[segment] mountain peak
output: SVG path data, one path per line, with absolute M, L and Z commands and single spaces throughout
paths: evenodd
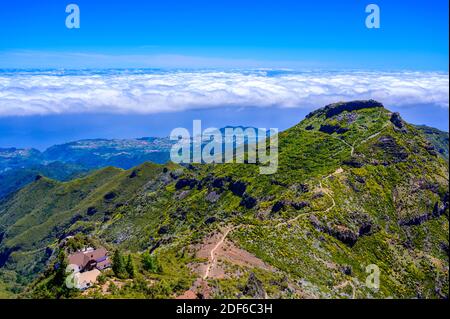
M 316 116 L 325 115 L 326 118 L 329 118 L 339 114 L 345 111 L 349 112 L 363 109 L 374 108 L 384 108 L 383 104 L 377 101 L 371 99 L 369 100 L 357 100 L 345 102 L 339 102 L 330 104 L 316 110 L 308 114 L 305 118 L 310 118 Z

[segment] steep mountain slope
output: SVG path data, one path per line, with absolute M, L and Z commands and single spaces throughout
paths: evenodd
M 163 273 L 148 281 L 169 283 L 158 296 L 172 297 L 183 293 L 187 289 L 208 291 L 209 296 L 240 298 L 256 286 L 270 297 L 362 298 L 367 297 L 440 298 L 448 296 L 448 213 L 448 164 L 436 151 L 421 132 L 375 101 L 355 101 L 330 105 L 312 113 L 296 126 L 279 134 L 279 168 L 275 175 L 259 175 L 259 165 L 246 164 L 189 165 L 189 166 L 145 164 L 126 171 L 110 168 L 104 169 L 84 178 L 65 183 L 40 178 L 0 204 L 0 274 L 14 271 L 20 280 L 30 280 L 51 260 L 58 249 L 58 238 L 81 232 L 98 239 L 110 248 L 120 248 L 137 254 L 149 250 L 164 262 Z M 147 280 L 124 288 L 129 296 L 155 297 Z M 366 285 L 366 266 L 374 264 L 380 269 L 380 287 L 376 290 Z
M 428 140 L 430 141 L 439 153 L 440 154 L 448 161 L 449 159 L 449 133 L 428 126 L 422 125 L 417 125 L 416 128 L 423 132 Z

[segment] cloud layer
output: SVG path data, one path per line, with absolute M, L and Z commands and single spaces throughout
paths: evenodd
M 166 71 L 134 70 L 132 71 L 86 71 L 70 72 L 54 71 L 0 72 L 0 116 L 23 115 L 38 115 L 80 113 L 143 113 L 147 114 L 180 111 L 197 108 L 210 108 L 226 106 L 245 107 L 286 107 L 317 108 L 336 101 L 373 98 L 380 101 L 388 107 L 403 107 L 425 104 L 449 108 L 449 73 L 429 72 L 301 72 L 264 70 L 241 71 Z

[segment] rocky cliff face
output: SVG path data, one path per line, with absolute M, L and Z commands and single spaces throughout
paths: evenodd
M 330 118 L 344 112 L 350 112 L 364 109 L 379 108 L 384 108 L 383 104 L 374 100 L 358 100 L 360 101 L 341 102 L 330 104 L 311 113 L 306 116 L 306 119 L 319 116 L 324 114 L 326 118 Z

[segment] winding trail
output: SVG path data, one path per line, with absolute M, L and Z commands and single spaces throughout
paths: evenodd
M 304 216 L 307 216 L 314 213 L 320 213 L 318 212 L 326 213 L 328 212 L 336 206 L 336 203 L 330 191 L 322 186 L 322 181 L 324 181 L 333 176 L 335 176 L 344 172 L 343 168 L 339 168 L 333 173 L 326 176 L 320 181 L 319 182 L 319 189 L 323 191 L 331 200 L 333 204 L 324 210 L 320 211 L 316 211 L 305 213 L 300 214 L 293 218 L 279 223 L 275 226 L 275 228 L 279 228 L 283 226 L 291 223 L 296 221 L 300 218 Z
M 382 127 L 381 130 L 376 133 L 373 134 L 361 141 L 358 145 L 358 146 L 363 144 L 367 142 L 369 140 L 379 135 L 389 124 L 389 122 L 385 123 Z
M 279 228 L 283 226 L 294 222 L 304 216 L 307 216 L 314 213 L 326 213 L 332 210 L 336 205 L 336 203 L 331 191 L 327 189 L 322 186 L 322 181 L 325 181 L 331 177 L 340 174 L 345 171 L 340 167 L 335 172 L 324 177 L 319 182 L 319 189 L 323 191 L 325 195 L 326 195 L 331 199 L 332 203 L 329 207 L 324 210 L 300 214 L 293 218 L 288 220 L 282 221 L 274 226 L 275 228 Z M 205 279 L 209 277 L 211 269 L 217 261 L 215 254 L 217 250 L 224 242 L 231 231 L 246 225 L 239 225 L 235 226 L 226 228 L 221 238 L 218 243 L 214 246 L 210 252 L 210 256 L 208 262 L 205 272 L 202 278 Z M 389 122 L 384 124 L 380 131 L 373 134 L 358 143 L 358 146 L 363 144 L 369 140 L 377 136 L 388 126 Z M 344 140 L 340 139 L 336 137 L 332 137 L 337 139 L 346 145 L 351 149 L 350 154 L 352 157 L 354 153 L 356 141 L 351 145 Z M 265 227 L 273 227 L 268 225 Z M 354 284 L 350 283 L 352 286 Z
M 233 227 L 229 228 L 226 228 L 221 239 L 219 241 L 213 248 L 210 252 L 210 258 L 209 258 L 207 266 L 205 270 L 205 274 L 203 275 L 203 279 L 209 278 L 208 277 L 209 275 L 212 267 L 216 262 L 217 260 L 215 256 L 215 253 L 217 249 L 221 246 L 230 232 L 236 228 L 237 227 Z
M 204 275 L 198 279 L 206 283 L 206 280 L 210 275 L 211 270 L 217 261 L 216 252 L 223 244 L 227 237 L 232 231 L 245 226 L 253 226 L 251 225 L 240 224 L 242 225 L 227 226 L 220 239 L 210 251 L 208 260 Z M 293 218 L 276 224 L 274 228 L 279 228 L 283 226 L 294 222 L 301 218 L 301 217 L 310 215 L 314 213 L 326 213 L 333 209 L 336 205 L 336 203 L 331 191 L 322 186 L 322 181 L 325 181 L 331 177 L 343 173 L 344 171 L 340 166 L 335 172 L 324 177 L 319 182 L 319 189 L 321 190 L 331 199 L 332 203 L 329 207 L 324 210 L 300 214 Z M 352 299 L 355 299 L 356 289 L 354 284 L 351 281 L 347 280 L 334 287 L 336 289 L 342 289 L 349 285 L 352 287 Z M 379 135 L 389 124 L 389 122 L 387 122 L 380 131 L 371 135 L 360 142 L 356 145 L 358 146 Z M 351 145 L 344 140 L 334 137 L 333 138 L 337 139 L 349 147 L 350 147 L 350 155 L 353 156 L 354 154 L 356 141 Z M 274 227 L 273 225 L 265 225 L 261 227 Z
M 330 136 L 333 138 L 338 140 L 350 148 L 350 155 L 353 156 L 355 151 L 355 147 L 359 146 L 365 143 L 369 140 L 377 136 L 388 126 L 390 122 L 386 122 L 379 131 L 362 140 L 357 145 L 357 141 L 355 140 L 352 145 L 340 138 L 334 136 Z

